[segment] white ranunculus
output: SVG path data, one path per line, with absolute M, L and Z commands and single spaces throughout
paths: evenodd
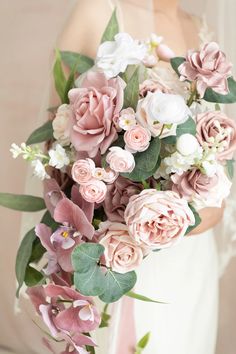
M 103 71 L 108 79 L 117 76 L 121 72 L 125 72 L 128 65 L 133 65 L 140 64 L 146 55 L 147 49 L 145 45 L 140 43 L 132 38 L 129 34 L 125 33 L 119 33 L 115 36 L 114 41 L 108 41 L 101 44 L 98 49 L 96 60 L 96 65 L 99 69 Z
M 176 145 L 177 149 L 182 155 L 186 156 L 193 155 L 200 147 L 200 146 L 196 137 L 191 134 L 187 134 L 189 133 L 181 135 L 177 140 L 177 144 Z
M 183 98 L 179 95 L 157 92 L 153 93 L 149 92 L 147 96 L 139 101 L 137 109 L 137 114 L 136 116 L 137 120 L 141 125 L 150 130 L 153 136 L 158 136 L 160 133 L 160 125 L 166 124 L 167 125 L 177 124 L 181 124 L 185 122 L 191 114 L 191 113 Z

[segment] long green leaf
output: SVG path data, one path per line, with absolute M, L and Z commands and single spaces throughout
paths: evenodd
M 53 69 L 54 81 L 56 90 L 60 98 L 62 103 L 64 103 L 64 92 L 65 94 L 66 81 L 67 81 L 63 71 L 62 65 L 62 61 L 61 57 L 60 52 L 57 48 L 56 51 L 56 58 L 55 63 Z
M 128 82 L 124 92 L 124 108 L 132 107 L 135 111 L 136 110 L 139 97 L 139 68 L 137 68 L 134 72 L 132 76 Z
M 145 302 L 148 302 L 161 304 L 165 304 L 167 303 L 163 302 L 151 299 L 151 298 L 138 294 L 131 291 L 129 291 L 129 292 L 125 294 L 127 296 L 131 298 Z
M 214 91 L 210 88 L 207 89 L 204 96 L 204 100 L 209 101 L 207 102 L 220 103 L 226 104 L 235 103 L 236 101 L 236 81 L 232 78 L 234 77 L 229 77 L 228 80 L 229 93 L 225 95 L 220 94 Z
M 179 73 L 178 69 L 181 64 L 185 62 L 185 58 L 183 57 L 174 57 L 176 58 L 172 58 L 170 62 L 173 69 L 177 74 L 178 76 L 179 74 Z
M 37 144 L 48 140 L 53 139 L 53 132 L 52 121 L 48 121 L 45 123 L 40 127 L 35 130 L 29 137 L 26 142 L 27 145 Z
M 18 250 L 16 258 L 15 269 L 16 276 L 18 283 L 18 287 L 17 291 L 16 296 L 19 297 L 19 293 L 22 286 L 24 282 L 26 270 L 28 264 L 31 256 L 33 243 L 35 241 L 36 237 L 35 230 L 31 229 L 25 236 L 22 241 Z
M 88 71 L 90 68 L 94 66 L 94 60 L 86 56 L 74 52 L 66 51 L 61 51 L 61 56 L 63 63 L 71 69 L 72 70 L 77 64 L 76 71 L 81 74 Z
M 102 37 L 101 42 L 102 43 L 106 41 L 113 41 L 115 36 L 119 31 L 119 26 L 116 13 L 116 8 L 113 12 L 108 24 L 104 32 Z
M 34 268 L 28 265 L 26 269 L 25 278 L 24 280 L 26 285 L 29 287 L 32 287 L 37 285 L 42 284 L 45 278 L 43 274 Z
M 0 193 L 0 204 L 1 206 L 15 210 L 26 212 L 34 212 L 42 210 L 46 208 L 45 203 L 43 199 L 39 197 L 28 195 L 21 195 L 6 193 Z

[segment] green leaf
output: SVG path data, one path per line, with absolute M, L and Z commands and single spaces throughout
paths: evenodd
M 106 303 L 110 303 L 114 302 L 118 300 L 126 293 L 133 288 L 137 280 L 137 277 L 135 272 L 134 271 L 123 274 L 115 272 L 114 272 L 108 269 L 105 275 L 105 291 L 99 297 L 102 301 Z
M 172 67 L 175 72 L 179 75 L 179 73 L 178 69 L 181 64 L 185 62 L 185 58 L 183 57 L 174 57 L 176 58 L 172 58 L 170 61 Z
M 134 72 L 132 76 L 128 82 L 124 92 L 124 104 L 123 108 L 125 108 L 132 107 L 135 111 L 136 109 L 139 97 L 139 68 L 137 68 Z
M 37 285 L 42 284 L 45 278 L 43 274 L 42 273 L 38 271 L 34 268 L 28 265 L 26 269 L 25 278 L 25 283 L 28 287 L 32 287 Z
M 57 48 L 56 50 L 56 58 L 55 63 L 53 69 L 54 81 L 56 90 L 60 98 L 62 103 L 64 103 L 64 96 L 66 84 L 67 81 L 63 71 L 62 65 L 62 61 L 61 57 L 60 52 Z
M 36 238 L 33 243 L 32 247 L 31 256 L 29 262 L 30 263 L 38 263 L 41 259 L 46 251 L 46 250 L 42 245 L 39 238 Z
M 78 53 L 67 51 L 60 51 L 61 56 L 63 63 L 67 66 L 68 66 L 72 71 L 76 64 L 76 71 L 81 74 L 88 71 L 90 68 L 94 66 L 94 60 L 84 55 Z
M 101 314 L 101 323 L 99 327 L 100 328 L 108 327 L 109 325 L 109 321 L 111 317 L 107 312 L 108 306 L 108 305 L 107 303 L 104 307 L 104 308 Z
M 225 104 L 234 103 L 236 102 L 236 81 L 232 78 L 234 77 L 229 77 L 228 80 L 229 93 L 225 95 L 220 94 L 214 91 L 210 88 L 207 89 L 203 98 L 204 98 L 205 101 L 216 103 L 221 103 Z
M 43 216 L 41 220 L 41 223 L 45 224 L 51 228 L 53 232 L 54 231 L 59 227 L 59 224 L 56 222 L 55 221 L 52 217 L 49 211 L 47 210 Z
M 104 247 L 99 244 L 85 243 L 76 247 L 72 253 L 72 266 L 75 271 L 74 276 L 74 283 L 76 287 L 83 295 L 90 296 L 96 296 L 101 294 L 104 292 L 105 284 L 105 277 L 103 272 L 101 268 L 98 263 L 99 263 L 100 258 L 104 251 Z
M 17 291 L 16 296 L 19 297 L 19 293 L 22 286 L 24 282 L 26 270 L 28 264 L 31 256 L 33 243 L 35 241 L 36 237 L 35 230 L 31 229 L 32 230 L 28 231 L 21 242 L 20 246 L 17 253 L 15 266 L 15 270 L 16 276 L 18 283 L 18 287 Z
M 131 298 L 145 302 L 148 302 L 161 304 L 165 304 L 165 303 L 160 301 L 154 300 L 148 297 L 135 293 L 131 291 L 129 291 L 129 292 L 125 294 L 127 296 Z
M 177 140 L 176 136 L 172 135 L 174 136 L 169 136 L 162 139 L 160 140 L 165 144 L 175 145 Z
M 108 41 L 113 41 L 115 36 L 115 35 L 119 33 L 119 26 L 116 13 L 116 8 L 113 12 L 108 24 L 103 34 L 101 41 L 101 43 Z
M 184 134 L 191 134 L 195 136 L 196 134 L 196 124 L 194 120 L 190 117 L 189 117 L 187 121 L 184 123 L 177 126 L 176 135 L 178 137 Z
M 142 349 L 146 348 L 147 344 L 148 344 L 150 337 L 150 332 L 148 332 L 138 343 L 138 347 Z
M 28 212 L 34 212 L 42 210 L 46 208 L 45 203 L 43 199 L 39 197 L 27 195 L 21 195 L 6 193 L 0 193 L 0 205 L 4 207 L 19 211 Z
M 135 162 L 135 166 L 134 170 L 130 173 L 126 173 L 122 174 L 123 176 L 132 180 L 132 181 L 141 182 L 145 180 L 154 174 L 158 168 L 161 162 L 159 157 L 161 145 L 160 139 L 157 137 L 153 139 L 152 140 L 147 150 L 143 152 L 139 152 L 134 155 Z
M 227 159 L 226 164 L 227 173 L 230 179 L 233 179 L 234 175 L 234 166 L 235 160 L 233 159 L 229 160 L 228 161 Z
M 52 121 L 48 121 L 45 123 L 40 127 L 35 130 L 29 137 L 26 142 L 27 145 L 30 145 L 40 143 L 48 140 L 53 139 L 53 132 Z
M 193 213 L 195 218 L 195 224 L 193 226 L 189 226 L 186 232 L 186 236 L 188 234 L 198 226 L 201 222 L 202 221 L 198 213 L 194 207 L 190 204 L 189 205 L 189 206 Z

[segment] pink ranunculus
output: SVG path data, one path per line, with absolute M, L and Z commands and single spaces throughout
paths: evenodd
M 236 150 L 236 122 L 232 119 L 226 116 L 224 112 L 218 111 L 212 111 L 203 113 L 197 115 L 196 119 L 197 127 L 196 125 L 197 132 L 196 136 L 200 144 L 204 145 L 205 142 L 210 148 L 216 145 L 217 149 L 217 156 L 219 160 L 225 160 L 232 159 L 233 155 Z
M 219 50 L 218 44 L 214 42 L 210 42 L 203 47 L 200 51 L 194 51 L 192 50 L 188 51 L 185 62 L 179 66 L 178 70 L 181 75 L 181 79 L 184 80 L 186 79 L 192 81 L 196 80 L 198 92 L 202 98 L 205 92 L 208 87 L 212 88 L 216 92 L 222 94 L 226 94 L 229 92 L 227 78 L 231 76 L 231 72 L 232 64 L 228 62 L 224 53 Z
M 94 341 L 88 336 L 83 334 L 97 329 L 100 323 L 101 319 L 95 306 L 91 298 L 83 296 L 73 289 L 68 287 L 51 284 L 44 287 L 40 286 L 27 289 L 27 292 L 39 315 L 41 315 L 51 334 L 56 339 L 62 339 L 75 348 L 78 353 L 82 354 L 86 353 L 85 348 L 86 345 L 96 345 Z
M 122 173 L 132 172 L 135 166 L 135 161 L 133 155 L 128 151 L 124 150 L 117 146 L 115 146 L 110 148 L 106 158 L 107 163 L 109 164 L 111 169 L 117 172 Z
M 145 253 L 141 246 L 136 243 L 133 238 L 130 237 L 127 226 L 121 223 L 113 223 L 109 221 L 100 224 L 100 229 L 96 232 L 96 236 L 98 239 L 100 244 L 104 246 L 105 249 L 104 254 L 106 265 L 107 267 L 111 267 L 113 271 L 120 273 L 124 273 L 132 271 L 138 267 L 141 263 L 143 259 L 144 253 Z
M 146 151 L 150 145 L 151 135 L 150 131 L 139 125 L 135 125 L 137 126 L 131 128 L 125 132 L 124 136 L 124 140 L 126 144 L 124 148 L 132 153 Z
M 173 180 L 172 190 L 178 193 L 182 197 L 193 204 L 196 209 L 201 209 L 207 207 L 221 207 L 223 200 L 227 198 L 230 192 L 230 189 L 232 184 L 227 177 L 224 172 L 223 167 L 219 165 L 217 171 L 212 177 L 202 174 L 202 172 L 196 168 L 190 171 L 185 172 L 181 175 L 175 174 L 171 176 L 172 182 Z
M 112 168 L 107 167 L 105 170 L 103 178 L 103 181 L 109 184 L 110 184 L 114 183 L 117 178 L 118 178 L 119 174 L 111 169 Z
M 119 77 L 107 80 L 103 73 L 91 71 L 86 74 L 85 78 L 82 82 L 81 87 L 70 90 L 69 95 L 70 103 L 73 115 L 71 122 L 71 131 L 70 136 L 72 144 L 78 152 L 85 151 L 92 157 L 96 156 L 97 152 L 100 150 L 103 155 L 117 137 L 116 129 L 113 123 L 113 119 L 121 110 L 123 105 L 124 87 L 124 81 Z
M 139 93 L 142 98 L 146 97 L 147 93 L 150 92 L 155 93 L 153 92 L 171 93 L 171 89 L 170 91 L 169 87 L 165 86 L 164 83 L 157 81 L 159 80 L 150 79 L 146 79 L 139 87 Z
M 86 159 L 81 159 L 77 161 L 73 164 L 72 170 L 71 172 L 73 180 L 79 184 L 84 184 L 86 183 L 93 178 L 93 174 L 95 170 L 95 165 L 94 161 L 88 158 Z
M 131 196 L 139 194 L 143 189 L 143 185 L 140 183 L 136 183 L 126 178 L 119 176 L 115 182 L 107 187 L 107 192 L 106 197 L 103 204 L 106 215 L 109 220 L 115 222 L 124 222 L 124 212 L 127 205 Z
M 94 178 L 90 180 L 90 181 L 83 185 L 80 185 L 80 186 L 79 190 L 82 196 L 87 202 L 94 203 L 100 203 L 104 201 L 106 195 L 107 189 L 107 188 L 104 182 L 99 180 L 95 178 Z
M 195 224 L 195 218 L 193 213 L 189 207 L 187 201 L 181 198 L 177 193 L 170 191 L 158 191 L 154 189 L 146 189 L 136 196 L 131 197 L 129 203 L 126 208 L 124 216 L 130 235 L 134 238 L 136 242 L 152 249 L 159 249 L 171 246 L 183 238 L 189 226 Z

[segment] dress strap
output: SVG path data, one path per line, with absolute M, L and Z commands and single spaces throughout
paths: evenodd
M 119 0 L 107 0 L 111 9 L 112 9 L 112 12 L 116 7 L 117 11 L 117 17 L 118 19 L 120 32 L 124 32 L 125 31 L 124 28 L 125 28 L 124 23 L 124 18 L 122 8 Z

